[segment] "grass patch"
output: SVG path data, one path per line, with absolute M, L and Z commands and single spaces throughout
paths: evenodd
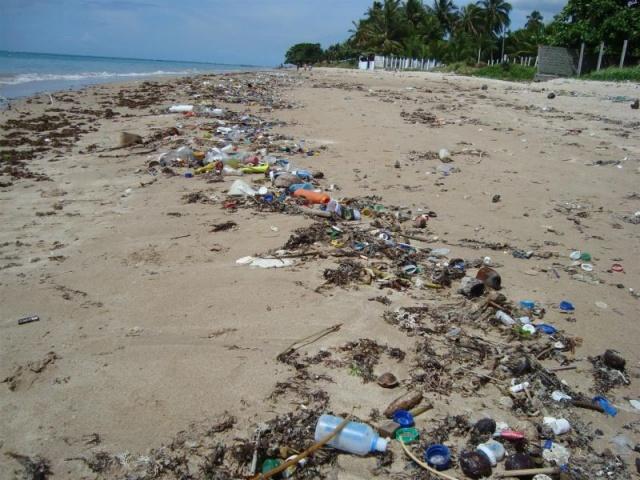
M 463 62 L 456 62 L 442 67 L 438 69 L 440 71 L 453 73 L 461 75 L 480 77 L 512 81 L 533 81 L 536 71 L 536 67 L 529 67 L 517 64 L 498 64 L 490 66 L 483 66 L 481 67 L 473 66 Z
M 588 80 L 605 81 L 620 82 L 625 81 L 640 82 L 640 66 L 636 66 L 634 67 L 630 67 L 622 68 L 612 67 L 600 70 L 599 72 L 594 71 L 580 77 L 582 79 Z
M 445 65 L 436 69 L 436 71 L 459 74 L 460 75 L 465 75 L 470 76 L 474 74 L 478 69 L 477 67 L 470 65 L 465 62 L 456 62 L 451 64 Z
M 488 66 L 477 69 L 472 75 L 473 76 L 504 80 L 513 81 L 533 81 L 536 71 L 536 67 L 532 67 L 515 64 L 500 64 L 496 65 Z

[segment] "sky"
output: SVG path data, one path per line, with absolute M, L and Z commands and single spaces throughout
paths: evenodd
M 347 39 L 353 20 L 360 19 L 373 0 L 0 0 L 0 50 L 194 61 L 270 66 L 280 64 L 288 47 L 299 42 L 321 43 L 323 47 Z M 512 29 L 522 26 L 533 9 L 540 10 L 546 21 L 550 21 L 555 13 L 560 11 L 567 0 L 512 0 Z M 456 0 L 456 4 L 460 6 L 470 2 L 466 0 Z

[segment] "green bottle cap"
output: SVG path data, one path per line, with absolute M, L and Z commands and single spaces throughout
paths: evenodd
M 414 442 L 419 439 L 419 433 L 417 429 L 413 427 L 406 428 L 400 428 L 396 430 L 395 437 L 396 439 L 405 444 L 409 444 Z
M 262 467 L 262 473 L 266 473 L 280 466 L 282 462 L 280 459 L 270 458 L 268 458 L 263 462 Z

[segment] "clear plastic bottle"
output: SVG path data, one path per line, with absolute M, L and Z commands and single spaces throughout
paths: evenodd
M 388 440 L 382 438 L 368 425 L 356 422 L 349 422 L 340 433 L 327 444 L 334 448 L 347 452 L 359 455 L 365 455 L 376 450 L 382 452 L 386 451 Z M 330 434 L 336 429 L 343 419 L 335 416 L 324 414 L 319 418 L 315 432 L 315 440 L 318 441 Z
M 504 312 L 500 310 L 498 310 L 497 312 L 496 310 L 495 318 L 499 320 L 506 326 L 511 326 L 515 324 L 516 323 L 514 319 Z

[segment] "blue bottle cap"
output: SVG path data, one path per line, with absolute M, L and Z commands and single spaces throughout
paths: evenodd
M 536 324 L 535 327 L 539 330 L 546 334 L 552 335 L 553 334 L 557 333 L 557 329 L 553 326 L 548 324 Z
M 414 425 L 414 419 L 411 413 L 405 410 L 397 410 L 393 415 L 393 420 L 397 423 L 404 428 L 410 427 Z
M 439 444 L 435 444 L 427 448 L 424 454 L 425 459 L 429 465 L 439 471 L 445 470 L 449 468 L 451 464 L 451 454 L 449 450 L 445 445 Z
M 574 305 L 571 302 L 564 300 L 560 302 L 559 307 L 562 311 L 571 312 L 569 311 L 574 311 L 575 309 Z
M 523 300 L 519 302 L 519 303 L 522 308 L 528 310 L 533 310 L 535 307 L 535 302 L 531 300 Z
M 601 396 L 597 396 L 592 399 L 592 402 L 602 407 L 605 413 L 613 417 L 617 415 L 617 410 L 605 397 Z

